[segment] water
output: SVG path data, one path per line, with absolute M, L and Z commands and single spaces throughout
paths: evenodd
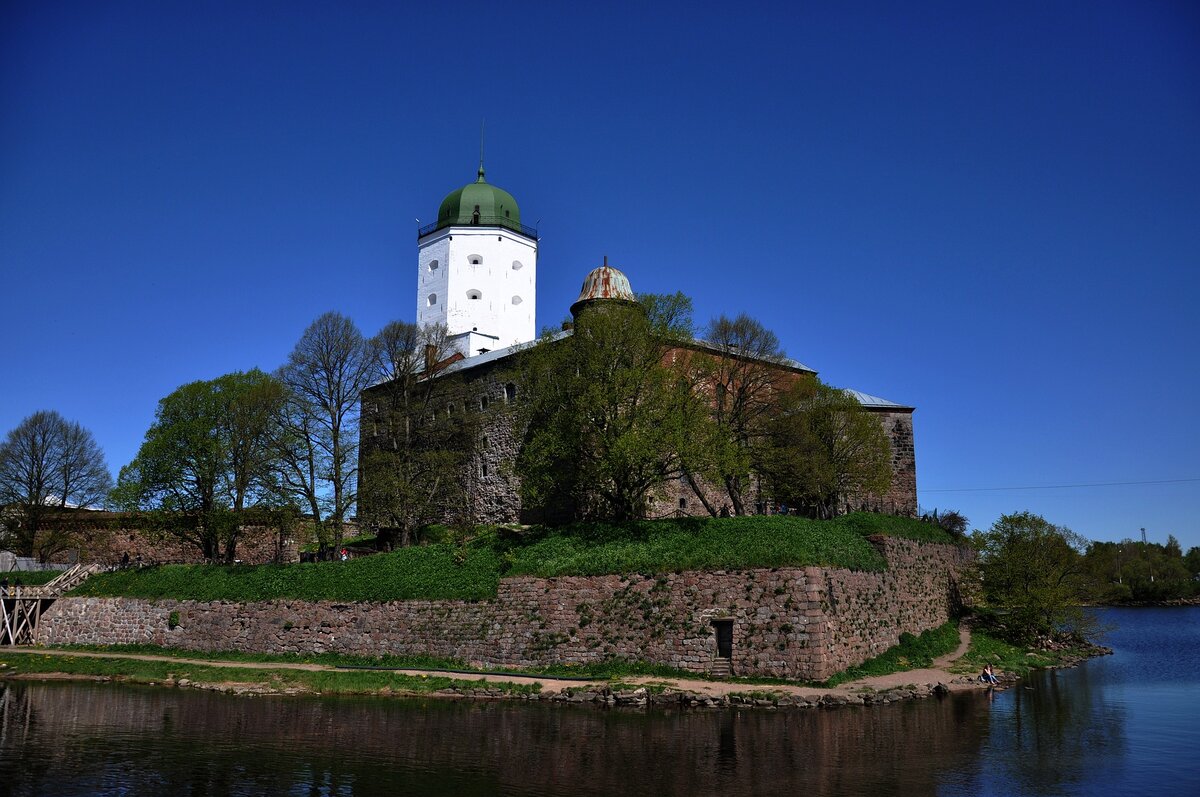
M 806 711 L 638 711 L 555 705 L 435 700 L 238 697 L 205 692 L 100 684 L 23 682 L 0 687 L 0 795 L 571 795 L 761 795 L 794 794 L 881 795 L 1200 795 L 1200 608 L 1104 610 L 1102 619 L 1120 626 L 1107 640 L 1118 652 L 1072 670 L 1042 673 L 991 699 L 984 692 L 884 706 Z

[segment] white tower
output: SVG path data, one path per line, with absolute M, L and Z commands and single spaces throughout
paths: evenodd
M 538 231 L 521 223 L 517 201 L 507 192 L 486 182 L 481 159 L 477 180 L 449 194 L 440 205 L 437 221 L 418 230 L 418 279 L 417 318 L 418 324 L 445 323 L 455 349 L 467 357 L 535 339 L 535 283 Z

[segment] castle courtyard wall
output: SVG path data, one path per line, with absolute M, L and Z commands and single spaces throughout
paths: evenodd
M 842 568 L 800 567 L 664 574 L 542 578 L 520 577 L 502 579 L 496 599 L 482 601 L 420 600 L 373 603 L 278 601 L 247 603 L 106 598 L 62 598 L 41 617 L 39 644 L 150 644 L 209 652 L 237 650 L 271 653 L 333 653 L 360 655 L 421 655 L 460 659 L 482 667 L 534 667 L 551 663 L 586 664 L 612 657 L 656 663 L 698 673 L 709 672 L 718 658 L 713 621 L 730 621 L 733 627 L 732 670 L 735 675 L 822 679 L 895 646 L 904 631 L 916 634 L 944 623 L 952 616 L 956 576 L 967 555 L 958 547 L 879 537 L 872 539 L 890 563 L 885 572 L 858 572 Z

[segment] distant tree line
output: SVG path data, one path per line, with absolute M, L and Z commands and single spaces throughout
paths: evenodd
M 1081 606 L 1094 603 L 1109 604 L 1136 601 L 1159 601 L 1200 596 L 1200 547 L 1192 547 L 1185 556 L 1173 534 L 1165 545 L 1128 540 L 1117 543 L 1089 541 L 1064 526 L 1054 525 L 1041 516 L 1026 511 L 1001 516 L 987 531 L 973 531 L 970 539 L 977 552 L 978 583 L 982 605 L 1001 629 L 1020 641 L 1033 641 L 1065 632 L 1086 635 L 1092 627 Z

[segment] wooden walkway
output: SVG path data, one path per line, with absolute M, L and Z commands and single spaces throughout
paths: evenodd
M 58 598 L 68 591 L 77 587 L 93 574 L 104 570 L 103 566 L 97 564 L 85 565 L 76 564 L 45 585 L 35 586 L 10 586 L 0 598 L 0 645 L 31 645 L 36 643 L 38 623 L 43 612 Z

